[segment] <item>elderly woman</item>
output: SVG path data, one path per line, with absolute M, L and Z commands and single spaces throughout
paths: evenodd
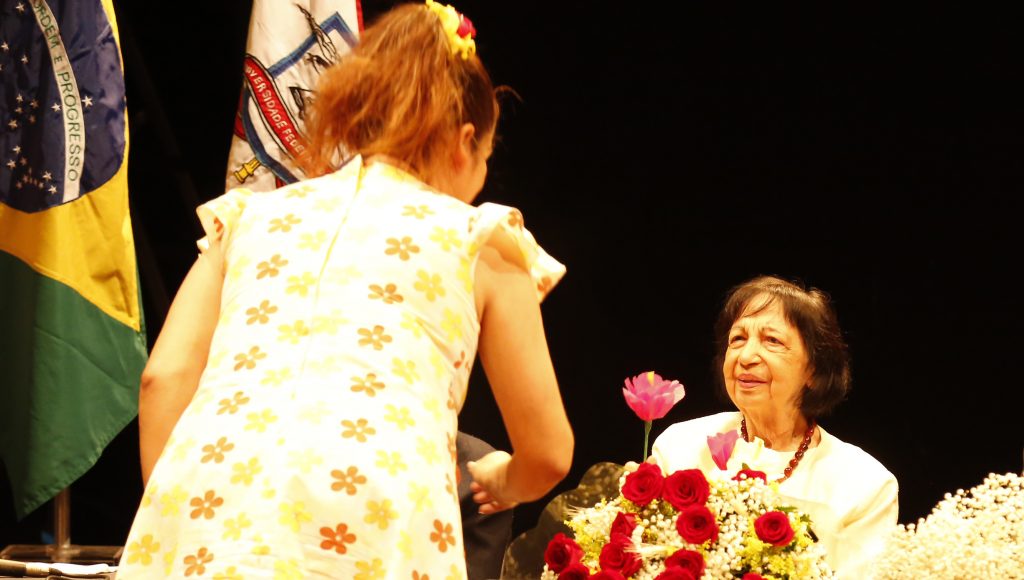
M 886 532 L 896 524 L 898 484 L 894 476 L 868 453 L 829 434 L 816 421 L 844 399 L 850 387 L 848 356 L 835 316 L 826 296 L 818 290 L 807 290 L 775 277 L 759 277 L 733 288 L 716 324 L 717 362 L 722 370 L 722 388 L 740 412 L 727 412 L 678 423 L 669 427 L 654 443 L 652 457 L 666 472 L 697 467 L 712 477 L 730 477 L 745 464 L 766 474 L 769 482 L 779 482 L 779 494 L 812 516 L 814 531 L 827 550 L 829 563 L 840 578 L 863 578 L 869 575 L 872 558 L 882 549 Z M 707 436 L 736 430 L 740 435 L 723 474 L 709 452 Z

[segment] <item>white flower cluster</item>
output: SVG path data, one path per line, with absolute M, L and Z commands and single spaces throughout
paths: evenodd
M 604 500 L 591 507 L 572 510 L 566 523 L 573 531 L 577 542 L 584 551 L 582 562 L 595 572 L 600 569 L 599 557 L 601 549 L 609 539 L 613 522 L 620 512 L 637 514 L 637 525 L 631 537 L 635 552 L 641 557 L 642 567 L 629 578 L 640 580 L 652 580 L 665 571 L 665 560 L 681 548 L 699 552 L 704 556 L 705 568 L 702 579 L 740 579 L 746 572 L 756 572 L 766 579 L 815 579 L 832 578 L 833 574 L 826 562 L 824 548 L 814 541 L 809 531 L 810 519 L 791 507 L 780 505 L 776 484 L 765 484 L 759 479 L 744 479 L 740 481 L 710 479 L 710 497 L 705 504 L 714 516 L 718 529 L 717 540 L 698 544 L 687 543 L 677 530 L 678 511 L 663 499 L 656 499 L 646 506 L 636 506 L 621 495 L 611 500 Z M 755 519 L 770 511 L 786 512 L 795 538 L 785 549 L 774 547 L 759 540 L 754 527 Z M 545 567 L 541 580 L 556 580 L 558 575 Z M 626 474 L 619 481 L 619 489 L 624 485 Z
M 990 474 L 981 484 L 967 491 L 959 490 L 954 494 L 946 494 L 927 517 L 914 524 L 897 526 L 876 566 L 875 577 L 880 579 L 925 578 L 962 580 L 1004 578 L 1024 578 L 1024 478 L 1014 474 Z

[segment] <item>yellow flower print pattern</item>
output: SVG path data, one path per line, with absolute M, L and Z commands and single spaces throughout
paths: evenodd
M 344 428 L 342 435 L 343 438 L 355 438 L 356 441 L 363 443 L 367 441 L 368 436 L 376 434 L 376 429 L 369 425 L 368 420 L 364 418 L 360 418 L 355 422 L 348 420 L 343 420 L 341 423 Z
M 411 384 L 417 381 L 420 377 L 416 369 L 415 361 L 411 360 L 402 361 L 402 359 L 395 357 L 392 362 L 392 372 L 396 375 L 404 379 L 407 383 Z
M 412 538 L 410 534 L 404 531 L 400 531 L 400 538 L 398 543 L 398 547 L 405 559 L 409 561 L 413 556 Z
M 442 284 L 442 277 L 438 274 L 431 274 L 423 270 L 417 270 L 417 280 L 414 284 L 414 289 L 425 294 L 428 301 L 433 302 L 439 297 L 444 297 L 446 292 Z
M 316 284 L 316 278 L 309 272 L 305 272 L 300 275 L 293 276 L 289 276 L 287 281 L 286 294 L 296 294 L 304 298 L 310 294 L 310 288 Z
M 274 563 L 274 580 L 302 580 L 304 576 L 298 565 L 297 561 L 293 559 L 286 560 L 288 561 L 279 560 Z
M 390 521 L 398 518 L 399 514 L 393 509 L 391 500 L 386 499 L 381 502 L 377 502 L 372 500 L 368 501 L 366 505 L 367 512 L 363 520 L 368 524 L 375 525 L 381 530 L 385 530 L 390 526 Z
M 327 233 L 324 231 L 318 231 L 314 233 L 307 233 L 301 234 L 298 248 L 313 251 L 319 251 L 322 245 L 327 242 Z
M 282 258 L 279 254 L 275 254 L 268 260 L 259 262 L 257 265 L 257 281 L 266 277 L 274 278 L 279 275 L 281 269 L 288 265 L 288 260 Z
M 313 318 L 312 327 L 312 332 L 320 334 L 336 335 L 340 326 L 347 324 L 349 320 L 341 314 L 341 311 L 336 309 L 332 311 L 329 315 L 318 315 Z
M 442 459 L 437 444 L 424 437 L 417 437 L 417 452 L 428 465 L 433 465 Z
M 420 247 L 414 244 L 411 237 L 407 236 L 400 239 L 394 238 L 386 239 L 387 247 L 384 254 L 389 256 L 396 255 L 403 261 L 408 261 L 412 254 L 420 253 Z
M 247 320 L 246 325 L 259 324 L 265 324 L 269 322 L 270 316 L 278 311 L 278 307 L 270 303 L 270 300 L 263 300 L 258 306 L 249 308 L 246 311 Z
M 276 422 L 278 418 L 271 409 L 265 409 L 260 412 L 254 412 L 247 414 L 246 418 L 248 422 L 244 428 L 247 432 L 251 430 L 261 433 L 265 432 L 268 425 Z
M 377 451 L 377 457 L 376 466 L 386 470 L 392 477 L 396 476 L 400 471 L 404 471 L 408 469 L 407 465 L 403 460 L 400 453 L 396 451 L 389 453 L 385 451 Z
M 240 462 L 236 463 L 232 466 L 232 475 L 229 482 L 236 484 L 240 483 L 246 486 L 251 485 L 256 475 L 262 472 L 263 468 L 258 458 L 253 456 L 249 461 L 244 463 Z
M 160 512 L 162 516 L 178 516 L 181 512 L 181 508 L 188 499 L 188 495 L 184 489 L 175 484 L 171 491 L 163 493 L 159 498 Z
M 383 562 L 380 558 L 375 558 L 371 561 L 360 561 L 356 563 L 356 567 L 359 572 L 354 576 L 354 580 L 376 580 L 385 578 L 386 570 L 384 567 Z
M 323 457 L 318 454 L 312 449 L 307 449 L 302 451 L 293 451 L 289 453 L 289 459 L 288 466 L 293 468 L 304 474 L 309 474 L 315 466 L 323 464 Z
M 458 280 L 462 283 L 464 288 L 467 293 L 472 293 L 474 285 L 471 269 L 471 261 L 465 258 L 460 258 L 460 263 L 456 275 Z
M 424 219 L 429 215 L 433 215 L 435 212 L 426 205 L 406 205 L 401 215 L 415 218 L 420 220 Z
M 423 332 L 422 323 L 419 318 L 412 314 L 403 311 L 402 316 L 401 328 L 408 330 L 417 340 L 423 336 Z
M 433 502 L 430 495 L 430 488 L 424 485 L 420 485 L 415 482 L 410 482 L 408 497 L 410 501 L 414 504 L 414 512 L 421 513 L 426 509 L 433 508 Z
M 463 338 L 462 323 L 462 318 L 451 309 L 445 308 L 443 312 L 441 327 L 449 342 L 454 342 Z
M 237 281 L 242 278 L 246 271 L 252 263 L 252 259 L 247 256 L 241 256 L 231 265 L 226 274 L 229 279 L 233 281 Z
M 244 580 L 244 578 L 237 570 L 237 566 L 228 566 L 225 570 L 215 573 L 212 580 Z
M 222 535 L 222 539 L 227 540 L 232 540 L 236 541 L 240 539 L 243 531 L 247 528 L 251 527 L 252 522 L 244 512 L 240 514 L 235 518 L 225 520 L 224 525 L 225 530 Z
M 386 412 L 384 418 L 384 420 L 395 424 L 399 431 L 403 431 L 407 428 L 415 425 L 415 422 L 410 415 L 410 411 L 407 407 L 398 408 L 390 404 L 385 405 Z
M 282 232 L 287 233 L 291 231 L 294 226 L 299 224 L 302 220 L 290 213 L 282 218 L 275 218 L 270 220 L 270 228 L 268 229 L 268 233 Z
M 330 414 L 330 412 L 324 403 L 318 403 L 304 407 L 303 407 L 299 414 L 300 421 L 307 422 L 318 426 L 326 416 Z
M 375 325 L 372 329 L 366 328 L 361 328 L 357 330 L 358 334 L 361 338 L 358 341 L 359 346 L 364 347 L 369 346 L 378 351 L 384 349 L 384 344 L 393 342 L 392 336 L 386 334 L 384 327 L 380 325 Z
M 294 532 L 299 532 L 301 525 L 304 523 L 312 522 L 312 515 L 306 508 L 304 502 L 293 502 L 295 503 L 282 502 L 279 506 L 279 523 L 289 528 Z
M 277 340 L 283 342 L 295 345 L 299 343 L 303 338 L 310 336 L 311 330 L 302 319 L 291 324 L 281 325 L 278 328 L 279 334 Z
M 178 443 L 173 446 L 171 454 L 171 459 L 176 462 L 183 461 L 189 453 L 195 446 L 197 443 L 194 439 L 190 438 L 182 442 Z
M 145 566 L 149 566 L 153 560 L 153 555 L 160 551 L 160 543 L 154 541 L 152 534 L 147 534 L 142 537 L 140 541 L 130 543 L 128 547 L 128 563 L 131 564 L 138 562 Z
M 280 386 L 290 379 L 292 378 L 291 369 L 288 367 L 280 369 L 270 369 L 266 370 L 263 378 L 259 383 L 263 385 L 275 386 Z
M 453 228 L 445 229 L 439 226 L 435 226 L 429 238 L 432 241 L 438 243 L 443 251 L 450 251 L 454 248 L 462 248 L 462 242 L 459 238 L 457 230 Z
M 258 362 L 266 358 L 267 354 L 261 351 L 260 346 L 252 346 L 247 352 L 237 354 L 234 358 L 236 362 L 234 369 L 235 371 L 250 370 L 254 369 Z
M 226 453 L 234 449 L 235 445 L 229 442 L 226 437 L 221 437 L 213 444 L 207 444 L 202 447 L 203 455 L 200 463 L 207 463 L 211 461 L 218 464 L 223 462 Z
M 217 414 L 220 415 L 227 413 L 228 414 L 235 414 L 243 404 L 244 405 L 250 401 L 249 397 L 245 396 L 244 392 L 239 391 L 234 394 L 232 398 L 227 398 L 223 399 L 218 403 L 219 407 Z

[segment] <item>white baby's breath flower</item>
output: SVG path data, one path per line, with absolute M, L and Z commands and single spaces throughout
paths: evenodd
M 876 577 L 882 579 L 916 577 L 927 577 L 939 579 L 963 579 L 1014 578 L 1021 577 L 1024 570 L 1024 551 L 1020 548 L 1024 533 L 1024 478 L 1014 474 L 990 474 L 981 484 L 967 491 L 958 488 L 955 494 L 946 494 L 927 517 L 911 524 L 898 526 L 891 535 L 885 551 L 877 562 Z

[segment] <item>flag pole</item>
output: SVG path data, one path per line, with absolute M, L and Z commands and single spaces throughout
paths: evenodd
M 66 486 L 52 499 L 54 535 L 53 543 L 48 545 L 12 544 L 0 551 L 0 559 L 25 562 L 64 563 L 92 564 L 96 563 L 117 564 L 123 551 L 123 546 L 80 546 L 71 544 L 70 520 L 71 522 L 70 489 Z
M 57 562 L 64 561 L 69 561 L 74 556 L 71 554 L 70 525 L 70 495 L 69 488 L 65 487 L 57 495 L 53 501 L 53 511 L 54 539 L 52 559 Z

